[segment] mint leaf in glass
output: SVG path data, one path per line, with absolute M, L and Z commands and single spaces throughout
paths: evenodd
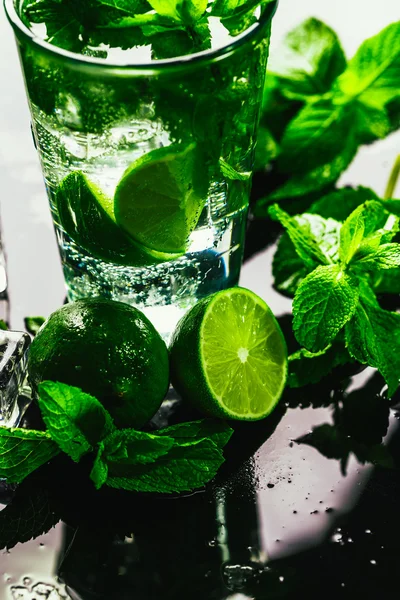
M 329 90 L 337 77 L 346 69 L 347 63 L 345 55 L 337 35 L 333 30 L 324 23 L 314 18 L 310 18 L 288 33 L 278 50 L 271 55 L 268 67 L 268 71 L 279 78 L 283 94 L 291 96 L 305 97 L 323 94 Z
M 51 438 L 49 434 L 45 432 L 15 428 L 10 428 L 0 427 L 0 478 L 6 479 L 8 483 L 19 483 L 35 470 L 56 456 L 60 451 L 57 445 Z
M 91 451 L 97 443 L 108 436 L 114 429 L 112 418 L 97 399 L 78 388 L 61 383 L 46 381 L 39 385 L 39 396 L 38 401 L 42 416 L 51 437 L 58 445 L 62 451 L 69 455 L 75 462 L 79 461 L 83 455 Z
M 342 270 L 339 265 L 330 265 L 328 266 L 319 266 L 302 281 L 296 293 L 293 303 L 293 329 L 297 341 L 309 351 L 315 353 L 325 350 L 332 343 L 339 332 L 353 316 L 358 305 L 359 291 L 358 281 L 355 276 Z

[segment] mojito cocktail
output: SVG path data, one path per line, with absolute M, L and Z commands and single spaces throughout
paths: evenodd
M 208 2 L 192 0 L 111 0 L 5 0 L 6 10 L 15 31 L 29 98 L 34 136 L 38 148 L 60 251 L 69 300 L 98 295 L 132 304 L 144 311 L 163 335 L 168 336 L 183 313 L 199 299 L 219 289 L 237 285 L 240 272 L 256 136 L 269 44 L 270 22 L 277 2 L 219 0 Z

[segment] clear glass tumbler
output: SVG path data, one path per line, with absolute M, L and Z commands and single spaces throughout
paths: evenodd
M 18 0 L 5 0 L 6 11 L 15 33 L 27 90 L 34 134 L 44 176 L 60 252 L 69 301 L 98 295 L 131 304 L 142 310 L 166 339 L 182 315 L 201 298 L 214 292 L 237 284 L 241 266 L 255 145 L 269 45 L 271 19 L 276 7 L 275 0 L 267 4 L 258 21 L 223 47 L 169 59 L 133 64 L 74 53 L 52 45 L 37 36 L 20 20 Z

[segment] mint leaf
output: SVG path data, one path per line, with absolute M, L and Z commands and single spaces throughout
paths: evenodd
M 302 174 L 305 170 L 310 171 L 332 161 L 340 154 L 347 143 L 347 138 L 352 135 L 352 129 L 354 129 L 354 113 L 352 106 L 346 105 L 334 106 L 330 98 L 322 98 L 306 105 L 289 124 L 280 143 L 281 151 L 278 157 L 278 166 L 282 172 L 290 174 Z
M 4 478 L 10 483 L 14 482 L 19 483 L 32 472 L 53 458 L 59 453 L 59 449 L 47 432 L 28 430 L 17 428 L 8 429 L 0 426 L 0 478 Z
M 269 209 L 269 216 L 273 219 L 279 221 L 285 228 L 298 254 L 306 266 L 313 268 L 320 264 L 329 264 L 332 262 L 331 257 L 323 252 L 320 247 L 317 239 L 309 223 L 310 219 L 316 221 L 323 221 L 317 216 L 308 216 L 304 220 L 300 217 L 291 217 L 276 204 Z
M 28 490 L 21 486 L 17 491 L 10 504 L 5 507 L 0 513 L 0 549 L 11 549 L 18 543 L 23 543 L 47 532 L 58 523 L 60 519 L 58 515 L 54 512 L 50 498 L 48 489 L 35 486 L 34 490 Z
M 155 462 L 142 465 L 115 465 L 110 462 L 107 483 L 110 487 L 142 492 L 170 493 L 188 491 L 202 487 L 214 477 L 224 460 L 222 453 L 211 440 L 203 439 L 195 442 L 183 443 L 172 448 L 167 455 L 163 456 Z
M 377 252 L 370 252 L 355 262 L 355 265 L 359 268 L 367 270 L 383 270 L 392 269 L 400 267 L 400 244 L 396 243 L 391 243 L 387 244 L 384 244 L 378 248 Z
M 289 370 L 288 385 L 292 388 L 297 388 L 316 383 L 331 372 L 335 367 L 346 364 L 352 360 L 347 350 L 342 343 L 335 341 L 332 345 L 322 352 L 312 353 L 303 348 L 289 356 Z
M 348 69 L 337 79 L 337 89 L 344 95 L 350 99 L 357 98 L 366 105 L 377 108 L 382 108 L 391 101 L 399 98 L 400 92 L 398 83 L 400 64 L 400 21 L 388 26 L 377 35 L 363 42 L 356 54 L 349 64 Z
M 280 79 L 280 84 L 283 89 L 283 93 L 300 96 L 309 96 L 322 94 L 329 91 L 336 78 L 346 69 L 347 61 L 336 33 L 324 23 L 314 18 L 310 18 L 290 32 L 285 38 L 283 43 L 276 53 L 271 55 L 268 70 Z
M 241 181 L 248 181 L 251 176 L 251 172 L 245 172 L 243 173 L 238 171 L 221 158 L 220 157 L 219 162 L 221 172 L 226 179 Z
M 325 218 L 331 217 L 337 221 L 344 222 L 351 213 L 360 205 L 369 200 L 379 200 L 377 194 L 371 189 L 360 186 L 356 188 L 346 187 L 334 191 L 324 196 L 314 203 L 313 203 L 308 212 L 319 215 Z
M 108 475 L 108 465 L 106 460 L 104 457 L 104 442 L 100 442 L 98 445 L 98 450 L 93 465 L 90 475 L 90 477 L 94 484 L 97 490 L 99 489 L 106 483 Z
M 41 326 L 42 326 L 46 319 L 44 317 L 38 316 L 36 317 L 25 317 L 24 320 L 25 329 L 31 334 L 34 336 L 37 334 Z
M 353 260 L 358 259 L 364 255 L 377 250 L 380 244 L 389 242 L 398 231 L 398 219 L 394 216 L 390 216 L 384 208 L 384 204 L 376 201 L 369 201 L 355 209 L 346 220 L 342 227 L 340 235 L 340 259 L 343 264 L 348 264 Z
M 392 127 L 387 110 L 385 108 L 370 106 L 358 101 L 354 104 L 355 112 L 355 120 L 358 140 L 362 144 L 369 144 L 379 139 L 385 138 L 391 131 Z
M 134 429 L 125 429 L 123 430 L 117 430 L 110 434 L 104 441 L 100 442 L 97 455 L 90 476 L 98 490 L 107 480 L 109 469 L 112 470 L 114 477 L 120 473 L 123 475 L 134 465 L 143 465 L 153 463 L 169 452 L 175 441 L 170 437 L 158 437 L 152 434 L 133 430 Z
M 120 464 L 143 464 L 152 463 L 166 454 L 172 448 L 174 441 L 171 436 L 166 435 L 162 437 L 152 433 L 142 432 L 131 429 L 117 430 L 104 440 L 104 454 L 109 461 L 116 462 Z
M 182 423 L 161 429 L 154 432 L 154 435 L 163 436 L 168 436 L 175 439 L 175 443 L 181 443 L 193 439 L 201 439 L 206 438 L 211 440 L 220 448 L 224 447 L 227 444 L 233 433 L 233 429 L 222 421 L 210 419 L 205 419 L 201 420 Z
M 0 319 L 0 330 L 8 331 L 6 330 L 8 330 L 8 326 L 6 322 L 4 320 Z
M 400 379 L 400 314 L 384 310 L 380 308 L 373 293 L 364 284 L 361 298 L 353 318 L 345 327 L 346 343 L 350 355 L 363 364 L 367 364 L 378 369 L 384 378 L 388 386 L 388 396 L 392 397 L 399 385 Z
M 52 438 L 64 452 L 70 456 L 75 462 L 79 461 L 83 455 L 91 451 L 96 444 L 112 432 L 114 427 L 111 417 L 97 399 L 78 388 L 64 384 L 46 381 L 39 384 L 39 396 L 38 400 L 43 419 Z
M 256 147 L 255 152 L 255 162 L 254 167 L 255 171 L 263 170 L 267 167 L 269 163 L 277 157 L 279 151 L 278 144 L 267 127 L 260 125 L 258 130 Z
M 82 8 L 78 0 L 35 0 L 26 6 L 24 11 L 25 17 L 32 23 L 46 23 L 47 41 L 50 43 L 62 48 L 75 52 L 80 52 L 84 43 L 81 35 L 83 31 L 82 22 L 83 17 Z M 88 7 L 84 3 L 83 8 Z
M 258 200 L 253 210 L 255 216 L 260 217 L 267 216 L 269 206 L 273 203 L 294 200 L 323 189 L 336 182 L 343 171 L 349 166 L 356 154 L 358 147 L 358 143 L 352 131 L 349 131 L 346 140 L 346 144 L 340 153 L 332 161 L 315 168 L 308 172 L 305 169 L 303 173 L 295 174 L 278 188 L 265 197 Z
M 353 316 L 357 308 L 359 293 L 358 280 L 350 273 L 344 272 L 339 265 L 330 265 L 328 266 L 319 266 L 303 280 L 296 293 L 293 303 L 293 328 L 297 341 L 309 351 L 315 353 L 326 349 L 333 341 L 338 333 Z
M 274 286 L 281 294 L 292 296 L 295 294 L 297 288 L 301 282 L 311 270 L 312 266 L 306 266 L 303 260 L 299 256 L 288 234 L 284 234 L 280 239 L 273 260 L 272 270 L 274 278 Z M 323 219 L 319 215 L 306 214 L 294 216 L 293 221 L 314 237 L 318 244 L 319 248 L 326 257 L 336 263 L 338 256 L 340 223 L 332 219 Z
M 366 225 L 365 220 L 365 205 L 361 205 L 347 218 L 340 231 L 340 242 L 339 253 L 340 259 L 343 264 L 348 264 L 352 259 L 359 248 L 364 238 Z

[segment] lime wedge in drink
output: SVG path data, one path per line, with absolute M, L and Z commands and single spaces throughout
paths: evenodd
M 80 171 L 74 171 L 65 177 L 59 185 L 56 194 L 56 202 L 60 224 L 73 240 L 97 258 L 123 265 L 136 266 L 145 266 L 167 261 L 178 257 L 175 255 L 158 253 L 143 247 L 132 239 L 117 225 L 114 214 L 113 200 L 106 195 Z
M 117 223 L 135 240 L 147 247 L 160 252 L 177 253 L 185 251 L 189 235 L 196 226 L 207 197 L 208 179 L 204 162 L 195 144 L 184 146 L 180 144 L 173 145 L 154 150 L 135 161 L 126 171 L 117 187 L 114 200 L 114 208 Z
M 266 303 L 254 293 L 244 288 L 233 288 L 218 292 L 198 302 L 180 321 L 173 335 L 170 351 L 171 376 L 173 384 L 182 397 L 206 414 L 218 417 L 243 420 L 259 420 L 269 415 L 279 401 L 285 386 L 287 377 L 287 347 L 279 325 Z

